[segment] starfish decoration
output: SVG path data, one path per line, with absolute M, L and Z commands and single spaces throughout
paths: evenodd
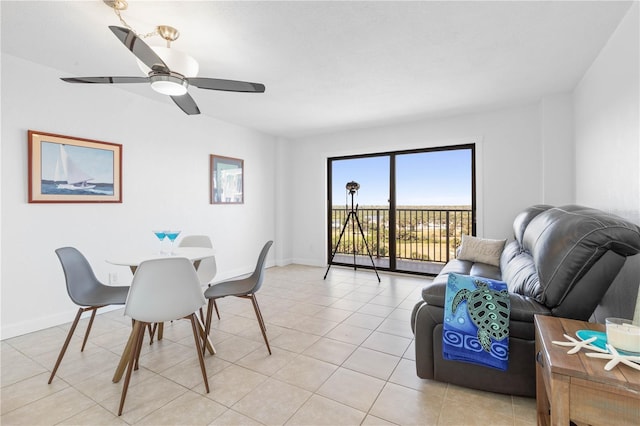
M 605 371 L 609 371 L 615 367 L 618 363 L 622 363 L 635 369 L 640 371 L 640 364 L 636 364 L 640 361 L 640 356 L 623 355 L 618 352 L 614 347 L 609 344 L 605 345 L 609 350 L 610 353 L 586 353 L 587 356 L 595 358 L 610 359 L 604 367 Z
M 583 348 L 592 350 L 603 353 L 607 354 L 607 351 L 590 344 L 596 340 L 596 336 L 583 340 L 578 340 L 564 333 L 564 337 L 570 341 L 552 341 L 552 343 L 561 346 L 571 346 L 572 348 L 568 350 L 567 354 L 574 354 L 578 352 Z

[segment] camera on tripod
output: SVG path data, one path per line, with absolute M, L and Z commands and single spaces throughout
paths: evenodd
M 349 194 L 353 194 L 359 190 L 360 186 L 357 182 L 353 181 L 351 181 L 346 184 L 346 188 L 349 193 Z
M 357 267 L 356 258 L 357 251 L 356 246 L 356 224 L 358 229 L 370 260 L 379 282 L 381 282 L 376 266 L 368 246 L 367 240 L 357 214 L 358 207 L 354 207 L 354 195 L 360 188 L 359 182 L 351 181 L 346 184 L 346 189 L 349 195 L 351 195 L 351 209 L 348 213 L 336 244 L 330 259 L 329 264 L 324 276 L 325 280 L 340 245 L 340 243 L 349 223 L 351 222 L 353 251 L 353 261 L 354 271 Z

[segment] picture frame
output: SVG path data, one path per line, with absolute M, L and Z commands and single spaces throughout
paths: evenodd
M 210 154 L 210 204 L 244 204 L 244 161 L 240 159 Z
M 122 145 L 113 143 L 29 130 L 28 135 L 28 203 L 122 203 Z

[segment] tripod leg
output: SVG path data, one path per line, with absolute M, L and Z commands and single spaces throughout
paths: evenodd
M 357 270 L 357 266 L 356 255 L 357 252 L 356 247 L 356 231 L 355 224 L 352 220 L 352 245 L 353 261 L 354 271 Z M 354 213 L 354 217 L 356 221 L 358 220 L 357 213 L 357 208 Z
M 347 227 L 350 218 L 354 211 L 350 211 L 348 214 L 343 226 L 338 240 L 333 252 L 329 261 L 329 265 L 323 279 L 325 279 L 328 274 L 332 262 L 338 249 L 340 243 L 344 233 Z
M 363 229 L 357 216 L 356 214 L 355 219 L 355 220 L 357 224 L 360 231 L 360 233 L 364 242 L 366 249 L 370 259 L 374 270 L 378 279 L 379 283 L 381 282 L 379 275 L 370 251 L 368 245 L 367 241 L 364 234 Z

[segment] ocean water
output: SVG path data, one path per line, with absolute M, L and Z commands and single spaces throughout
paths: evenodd
M 89 195 L 98 196 L 102 195 L 106 196 L 110 196 L 114 195 L 114 191 L 113 184 L 96 183 L 94 188 L 83 190 L 77 190 L 61 189 L 57 187 L 57 185 L 52 182 L 48 181 L 41 181 L 41 193 L 44 194 L 73 195 Z

